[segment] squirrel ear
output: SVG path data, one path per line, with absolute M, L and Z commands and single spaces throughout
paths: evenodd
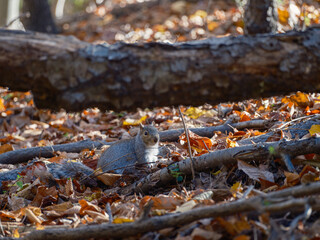
M 139 123 L 139 124 L 141 131 L 144 127 L 145 126 L 141 123 Z
M 155 126 L 155 122 L 153 121 L 152 120 L 151 126 Z

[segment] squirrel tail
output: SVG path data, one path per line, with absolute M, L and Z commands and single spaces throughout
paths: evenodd
M 94 170 L 88 167 L 81 163 L 77 162 L 67 162 L 63 164 L 51 163 L 47 165 L 48 171 L 54 176 L 52 177 L 60 179 L 63 178 L 72 178 L 78 176 L 88 176 L 93 175 L 94 171 Z
M 47 170 L 53 177 L 57 179 L 68 178 L 73 178 L 78 176 L 81 177 L 87 177 L 93 175 L 94 171 L 94 170 L 88 167 L 81 163 L 77 162 L 66 162 L 62 164 L 54 163 L 50 163 L 45 166 L 47 166 Z M 2 185 L 2 181 L 9 181 L 16 180 L 19 174 L 28 167 L 29 164 L 26 166 L 11 170 L 3 172 L 0 173 L 0 188 Z

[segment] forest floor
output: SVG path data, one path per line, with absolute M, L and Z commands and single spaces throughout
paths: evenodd
M 160 145 L 168 148 L 167 156 L 160 158 L 155 166 L 130 175 L 98 177 L 85 182 L 82 177 L 71 179 L 53 179 L 48 174 L 46 164 L 52 162 L 62 164 L 67 161 L 79 161 L 95 170 L 102 149 L 84 149 L 80 152 L 52 152 L 54 156 L 46 159 L 39 154 L 24 172 L 15 180 L 3 182 L 1 188 L 0 235 L 14 238 L 26 236 L 33 240 L 33 230 L 49 230 L 62 227 L 68 229 L 110 222 L 118 226 L 117 231 L 111 231 L 109 237 L 129 237 L 133 239 L 232 239 L 240 240 L 253 239 L 319 239 L 319 202 L 316 197 L 320 191 L 320 160 L 319 156 L 320 112 L 320 95 L 298 92 L 288 96 L 277 96 L 261 99 L 249 99 L 241 102 L 213 105 L 209 103 L 202 106 L 180 106 L 181 111 L 188 128 L 206 128 L 224 126 L 229 130 L 212 131 L 209 138 L 190 132 L 191 153 L 196 163 L 194 180 L 188 172 L 178 168 L 190 158 L 186 135 L 181 133 L 178 140 L 162 141 Z M 176 1 L 140 6 L 138 12 L 133 5 L 139 2 L 114 1 L 108 7 L 102 6 L 92 10 L 90 14 L 81 15 L 73 22 L 60 21 L 63 34 L 74 35 L 84 41 L 115 43 L 122 40 L 129 43 L 157 41 L 171 42 L 197 40 L 208 37 L 243 34 L 242 12 L 233 1 Z M 96 107 L 73 113 L 62 110 L 57 112 L 36 108 L 31 93 L 14 92 L 0 88 L 0 155 L 17 150 L 71 143 L 87 139 L 95 141 L 111 142 L 132 136 L 137 133 L 140 123 L 154 123 L 159 132 L 183 128 L 182 119 L 177 107 L 138 109 L 134 112 L 99 111 Z M 309 5 L 305 3 L 298 5 L 284 1 L 278 9 L 280 22 L 279 31 L 287 31 L 294 27 L 289 20 L 290 13 L 296 20 L 296 27 L 301 28 L 319 23 L 320 10 L 318 0 Z M 141 193 L 135 183 L 146 181 L 146 176 L 152 176 L 154 186 Z M 168 168 L 173 181 L 166 182 L 158 176 Z M 1 171 L 16 169 L 16 165 L 1 164 Z M 204 168 L 197 168 L 197 160 L 204 158 Z M 70 232 L 61 230 L 61 236 Z M 147 227 L 139 228 L 144 223 L 148 223 Z M 110 230 L 106 225 L 104 231 Z
M 146 211 L 146 205 L 152 200 L 151 208 L 147 212 L 148 219 L 158 216 L 165 216 L 169 213 L 188 213 L 188 211 L 210 206 L 227 206 L 226 212 L 215 218 L 199 217 L 199 221 L 193 221 L 167 227 L 159 231 L 138 234 L 135 238 L 152 239 L 158 238 L 173 239 L 252 239 L 265 239 L 275 234 L 282 237 L 295 236 L 299 238 L 304 235 L 310 239 L 318 236 L 318 205 L 305 203 L 306 213 L 297 206 L 297 211 L 291 211 L 286 204 L 301 199 L 290 194 L 280 197 L 273 197 L 273 201 L 256 208 L 228 212 L 228 204 L 253 199 L 257 196 L 267 197 L 268 194 L 319 181 L 319 155 L 300 148 L 299 141 L 317 139 L 320 132 L 320 94 L 307 94 L 298 92 L 289 96 L 254 99 L 236 103 L 224 103 L 213 106 L 209 104 L 200 107 L 184 106 L 180 107 L 188 128 L 219 126 L 225 124 L 243 124 L 229 132 L 214 131 L 211 138 L 190 134 L 191 149 L 194 157 L 230 149 L 237 149 L 248 146 L 257 147 L 258 140 L 264 144 L 284 142 L 295 144 L 297 151 L 290 158 L 294 170 L 290 172 L 290 165 L 282 158 L 270 156 L 232 159 L 202 171 L 196 171 L 194 180 L 190 180 L 190 175 L 178 170 L 172 174 L 175 181 L 158 185 L 147 192 L 138 194 L 120 192 L 148 174 L 155 173 L 189 157 L 185 134 L 181 135 L 178 141 L 161 142 L 161 146 L 166 146 L 169 150 L 167 157 L 159 159 L 158 164 L 151 169 L 114 179 L 107 187 L 94 177 L 89 184 L 84 184 L 80 178 L 55 180 L 55 185 L 50 182 L 44 162 L 62 163 L 66 161 L 79 161 L 94 169 L 101 153 L 100 149 L 85 149 L 79 153 L 55 152 L 53 158 L 44 158 L 40 156 L 14 181 L 2 182 L 1 209 L 2 236 L 23 236 L 33 229 L 50 229 L 54 227 L 75 227 L 88 224 L 107 222 L 124 223 L 137 222 Z M 30 93 L 12 92 L 2 89 L 0 106 L 1 112 L 1 124 L 0 153 L 39 146 L 50 146 L 75 142 L 85 139 L 110 142 L 126 137 L 137 132 L 138 124 L 154 122 L 159 131 L 182 128 L 182 121 L 177 108 L 169 107 L 140 110 L 133 112 L 118 112 L 110 111 L 102 112 L 98 109 L 87 109 L 77 113 L 68 113 L 63 110 L 55 112 L 35 108 Z M 309 193 L 297 193 L 303 199 L 319 193 L 319 189 L 313 190 Z M 271 125 L 251 125 L 256 120 L 271 121 Z M 2 164 L 2 171 L 17 167 L 12 165 Z M 275 214 L 273 210 L 262 208 L 270 205 L 278 210 Z M 262 136 L 268 136 L 264 139 L 257 140 Z M 253 151 L 246 154 L 255 156 Z M 249 202 L 251 208 L 256 205 Z

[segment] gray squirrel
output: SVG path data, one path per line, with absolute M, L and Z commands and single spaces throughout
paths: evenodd
M 100 167 L 104 172 L 113 171 L 116 173 L 122 173 L 126 169 L 134 167 L 136 163 L 141 164 L 151 163 L 157 160 L 159 140 L 159 134 L 156 128 L 152 125 L 145 125 L 140 124 L 140 131 L 135 137 L 130 139 L 117 141 L 104 151 L 98 161 L 98 168 Z M 52 163 L 47 164 L 47 170 L 53 177 L 58 179 L 71 177 L 72 178 L 80 175 L 85 176 L 93 175 L 94 170 L 81 163 L 68 161 L 68 162 L 62 164 Z M 2 181 L 16 180 L 19 174 L 29 166 L 33 164 L 34 160 L 31 163 L 19 168 L 0 173 L 0 187 Z
M 138 134 L 133 138 L 119 141 L 113 144 L 106 150 L 102 154 L 98 162 L 97 167 L 102 169 L 103 172 L 113 171 L 121 174 L 126 169 L 133 168 L 136 163 L 141 164 L 151 164 L 157 160 L 157 156 L 159 152 L 159 134 L 157 129 L 152 125 L 145 125 L 140 124 L 140 129 Z

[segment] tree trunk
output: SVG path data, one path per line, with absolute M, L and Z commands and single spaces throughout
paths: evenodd
M 26 18 L 23 19 L 23 23 L 25 27 L 25 29 L 38 32 L 51 33 L 57 33 L 57 29 L 53 20 L 50 7 L 48 0 L 24 0 L 23 3 L 23 12 L 28 12 L 30 13 L 30 17 Z
M 277 30 L 277 9 L 274 5 L 276 4 L 274 0 L 248 0 L 244 14 L 245 30 L 245 34 L 271 33 L 275 33 Z
M 0 12 L 0 27 L 5 27 L 7 23 L 8 6 L 8 0 L 0 0 L 0 7 L 1 5 Z
M 254 37 L 241 36 L 237 37 L 213 38 L 207 40 L 173 44 L 152 43 L 138 44 L 93 45 L 71 37 L 0 30 L 0 85 L 9 87 L 16 90 L 32 90 L 38 107 L 56 109 L 61 107 L 74 111 L 89 107 L 96 106 L 102 109 L 111 108 L 116 110 L 131 109 L 138 107 L 151 107 L 156 106 L 185 104 L 199 105 L 207 102 L 212 104 L 224 101 L 237 101 L 246 98 L 255 98 L 289 93 L 297 90 L 311 92 L 320 91 L 320 28 L 311 28 L 304 32 L 289 32 L 284 34 L 270 35 L 258 35 Z

